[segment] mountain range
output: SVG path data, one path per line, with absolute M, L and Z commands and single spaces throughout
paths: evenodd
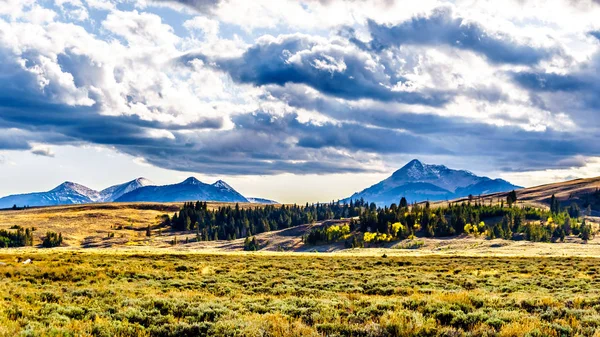
M 268 204 L 274 204 L 278 202 L 261 198 L 245 197 L 221 179 L 212 184 L 206 184 L 191 176 L 182 182 L 175 184 L 159 186 L 144 178 L 140 178 L 99 191 L 71 182 L 65 182 L 50 191 L 15 195 L 0 198 L 0 208 L 9 208 L 15 205 L 19 207 L 28 206 L 44 206 L 106 202 L 176 202 L 197 200 L 223 202 L 246 202 Z M 393 173 L 390 177 L 343 200 L 360 199 L 375 203 L 381 206 L 399 202 L 403 196 L 408 202 L 433 201 L 447 200 L 472 195 L 478 195 L 508 191 L 521 188 L 501 179 L 493 179 L 478 176 L 468 171 L 450 169 L 442 165 L 427 165 L 415 159 Z
M 172 202 L 196 200 L 200 200 L 226 202 L 248 202 L 250 201 L 222 180 L 219 180 L 213 184 L 206 184 L 193 177 L 191 177 L 178 184 L 159 186 L 146 186 L 139 188 L 116 199 L 115 202 L 132 202 L 136 201 L 159 202 Z
M 408 202 L 433 201 L 447 200 L 472 195 L 476 196 L 484 194 L 508 191 L 521 188 L 501 179 L 494 179 L 478 176 L 466 170 L 455 170 L 442 165 L 431 165 L 425 164 L 415 159 L 396 171 L 388 178 L 345 199 L 345 201 L 363 199 L 370 202 L 374 202 L 381 206 L 399 202 L 402 197 L 406 198 Z
M 191 177 L 177 184 L 157 186 L 147 179 L 140 178 L 121 184 L 112 186 L 100 191 L 94 190 L 82 185 L 66 181 L 50 191 L 13 195 L 0 198 L 0 209 L 9 208 L 15 205 L 19 207 L 28 206 L 44 206 L 112 202 L 173 202 L 198 200 L 224 202 L 247 202 L 276 204 L 277 202 L 271 200 L 258 198 L 246 198 L 221 179 L 213 184 L 206 184 L 195 178 Z

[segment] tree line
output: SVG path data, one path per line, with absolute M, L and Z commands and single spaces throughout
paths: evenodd
M 335 202 L 319 204 L 293 205 L 268 205 L 249 208 L 242 208 L 237 204 L 233 206 L 222 206 L 215 209 L 209 209 L 207 203 L 202 201 L 184 203 L 183 207 L 169 219 L 165 219 L 175 231 L 195 231 L 198 241 L 227 240 L 248 237 L 261 233 L 288 228 L 317 221 L 355 217 L 360 215 L 366 207 L 366 203 L 363 199 L 346 203 Z
M 307 205 L 268 205 L 242 209 L 238 204 L 209 209 L 207 203 L 199 201 L 185 203 L 181 209 L 170 218 L 166 216 L 165 220 L 174 230 L 196 232 L 196 241 L 229 240 L 240 238 L 250 238 L 245 245 L 249 251 L 257 248 L 252 236 L 269 231 L 284 229 L 303 224 L 333 219 L 352 218 L 348 225 L 337 224 L 314 229 L 304 236 L 304 241 L 309 244 L 313 244 L 345 240 L 348 246 L 356 246 L 417 236 L 428 237 L 445 237 L 463 234 L 476 235 L 484 235 L 489 238 L 522 239 L 533 241 L 551 241 L 562 240 L 569 235 L 579 235 L 586 240 L 592 237 L 591 225 L 578 221 L 582 212 L 576 204 L 563 209 L 553 195 L 550 210 L 517 204 L 517 195 L 514 191 L 507 194 L 507 199 L 497 204 L 469 200 L 462 202 L 452 203 L 442 207 L 432 207 L 430 203 L 420 204 L 408 204 L 405 198 L 401 198 L 398 204 L 380 207 L 363 199 L 346 202 L 335 202 Z
M 343 238 L 347 247 L 360 247 L 370 243 L 378 243 L 418 236 L 425 237 L 445 237 L 466 234 L 479 236 L 484 234 L 487 238 L 520 239 L 542 242 L 563 241 L 568 235 L 577 235 L 587 242 L 593 235 L 592 226 L 584 221 L 579 221 L 582 212 L 577 204 L 562 208 L 556 197 L 552 196 L 550 210 L 533 207 L 516 206 L 517 194 L 511 191 L 507 196 L 506 205 L 503 201 L 497 204 L 470 201 L 450 204 L 443 207 L 431 207 L 430 203 L 408 205 L 403 197 L 398 204 L 393 204 L 389 207 L 377 207 L 373 202 L 359 212 L 358 221 L 351 221 L 349 227 L 353 234 L 337 235 L 338 230 L 331 231 L 328 227 L 315 228 L 304 237 L 306 243 L 311 244 L 336 242 Z
M 16 225 L 7 230 L 0 230 L 0 248 L 9 248 L 16 247 L 33 246 L 34 242 L 33 233 L 36 229 L 36 227 L 26 228 Z M 47 232 L 42 241 L 42 247 L 47 248 L 56 247 L 61 245 L 63 241 L 61 233 Z

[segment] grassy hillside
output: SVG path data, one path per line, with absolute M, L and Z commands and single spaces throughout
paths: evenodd
M 542 258 L 381 257 L 323 255 L 270 255 L 251 253 L 222 255 L 158 253 L 77 252 L 9 250 L 0 252 L 0 336 L 199 336 L 399 336 L 598 336 L 600 330 L 598 308 L 600 304 L 600 259 Z M 32 259 L 33 263 L 25 264 L 16 260 Z
M 543 185 L 517 190 L 518 200 L 518 205 L 527 205 L 537 207 L 547 207 L 551 196 L 555 195 L 563 206 L 567 206 L 574 202 L 582 206 L 585 202 L 589 195 L 600 189 L 600 177 L 594 177 L 596 178 L 579 179 L 563 182 Z M 504 192 L 480 196 L 474 196 L 474 200 L 495 204 L 506 200 L 508 192 Z M 467 201 L 469 198 L 461 198 L 451 201 L 456 202 Z M 594 211 L 600 212 L 600 204 L 594 206 Z M 446 202 L 434 203 L 440 205 L 446 204 Z
M 0 211 L 0 229 L 8 229 L 12 226 L 17 225 L 28 228 L 35 227 L 34 240 L 37 243 L 41 242 L 41 238 L 49 231 L 59 232 L 63 234 L 65 244 L 69 246 L 81 247 L 106 247 L 143 244 L 148 245 L 163 245 L 162 240 L 149 240 L 146 236 L 146 228 L 151 225 L 152 234 L 158 234 L 160 230 L 161 216 L 179 211 L 183 203 L 106 203 L 104 204 L 94 204 L 59 206 Z M 209 208 L 213 209 L 228 204 L 224 203 L 209 203 Z M 255 204 L 240 204 L 241 208 L 254 207 L 260 207 Z

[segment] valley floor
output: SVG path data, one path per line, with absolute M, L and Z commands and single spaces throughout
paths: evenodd
M 57 250 L 0 250 L 0 336 L 375 336 L 600 336 L 600 259 L 572 257 L 533 257 L 387 256 L 353 256 L 330 254 L 248 253 L 202 254 L 190 252 L 174 252 L 170 249 L 141 252 L 117 250 L 90 250 L 71 251 Z M 23 264 L 24 259 L 30 259 L 31 263 Z

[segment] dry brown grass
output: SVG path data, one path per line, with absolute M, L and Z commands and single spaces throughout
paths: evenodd
M 580 196 L 594 192 L 600 188 L 600 177 L 593 177 L 595 178 L 580 179 L 525 188 L 517 190 L 518 201 L 516 205 L 523 206 L 530 206 L 534 207 L 547 208 L 549 200 L 553 194 L 562 202 L 577 201 Z M 506 199 L 508 192 L 496 193 L 480 196 L 474 196 L 474 201 L 476 202 L 499 204 L 502 202 L 506 203 Z M 465 202 L 469 199 L 465 197 L 447 201 L 435 202 L 431 204 L 437 207 L 447 206 L 449 202 Z
M 158 337 L 189 336 L 364 336 L 379 337 L 402 336 L 596 336 L 600 328 L 600 280 L 597 276 L 600 269 L 600 260 L 591 258 L 450 257 L 442 256 L 412 257 L 348 256 L 309 254 L 244 253 L 206 254 L 155 249 L 147 253 L 117 250 L 89 250 L 81 251 L 30 249 L 0 250 L 0 336 L 154 336 Z M 594 276 L 590 281 L 575 276 L 582 272 Z M 34 263 L 22 264 L 16 260 L 30 258 Z M 493 276 L 478 271 L 498 270 Z
M 146 226 L 151 226 L 154 234 L 158 234 L 159 230 L 156 226 L 160 224 L 160 216 L 167 214 L 171 216 L 181 208 L 182 203 L 106 203 L 100 204 L 72 205 L 0 211 L 0 229 L 7 229 L 14 225 L 18 225 L 26 228 L 33 227 L 37 229 L 34 234 L 36 243 L 40 242 L 42 237 L 49 231 L 62 233 L 66 245 L 78 247 L 108 247 L 128 245 L 161 245 L 165 244 L 164 240 L 149 240 L 145 234 Z M 209 203 L 209 209 L 214 209 L 222 206 L 233 205 L 226 203 Z M 260 207 L 255 204 L 240 204 L 241 208 Z M 114 238 L 108 238 L 109 233 L 114 233 Z

